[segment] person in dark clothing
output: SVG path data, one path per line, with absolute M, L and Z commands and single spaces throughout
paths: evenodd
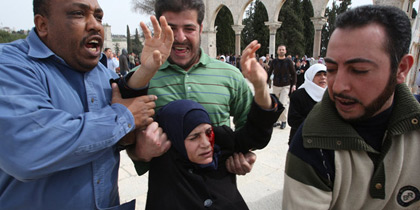
M 244 128 L 234 132 L 229 126 L 211 127 L 209 115 L 199 103 L 189 100 L 178 100 L 170 103 L 161 108 L 155 118 L 156 121 L 170 139 L 172 147 L 162 156 L 151 159 L 149 174 L 149 188 L 146 209 L 200 209 L 208 207 L 215 209 L 248 209 L 236 186 L 236 175 L 228 171 L 227 163 L 234 152 L 238 152 L 247 159 L 256 157 L 241 154 L 254 154 L 247 151 L 251 149 L 261 149 L 266 146 L 271 138 L 272 130 L 272 125 L 283 111 L 283 106 L 274 95 L 270 95 L 268 88 L 265 83 L 267 79 L 266 71 L 261 67 L 255 58 L 255 52 L 261 47 L 255 40 L 243 52 L 241 64 L 244 76 L 252 83 L 255 89 L 255 96 Z M 127 78 L 128 82 L 133 83 L 143 78 Z M 125 88 L 120 85 L 120 91 L 125 92 Z M 128 149 L 129 156 L 134 150 Z
M 274 124 L 274 128 L 279 125 L 282 130 L 286 127 L 287 116 L 288 102 L 289 96 L 296 88 L 296 71 L 294 67 L 293 60 L 286 58 L 286 46 L 282 45 L 279 45 L 277 51 L 279 57 L 271 61 L 269 72 L 268 70 L 268 75 L 274 74 L 273 83 L 273 93 L 278 97 L 280 101 L 285 107 L 285 111 L 281 115 L 278 121 Z M 269 80 L 266 81 L 269 82 Z
M 288 112 L 288 123 L 291 128 L 289 138 L 289 146 L 293 137 L 297 130 L 311 110 L 315 104 L 321 100 L 327 86 L 326 79 L 326 66 L 322 64 L 314 64 L 304 73 L 305 81 L 299 89 L 292 93 L 290 99 L 290 106 Z
M 295 67 L 297 78 L 296 87 L 298 88 L 303 84 L 304 80 L 304 70 L 302 68 L 302 64 L 300 60 L 297 60 L 296 64 L 295 62 Z
M 149 188 L 146 205 L 146 209 L 150 210 L 157 209 L 161 210 L 170 209 L 204 209 L 208 207 L 215 209 L 234 209 L 243 210 L 248 208 L 237 188 L 236 181 L 236 175 L 227 171 L 225 160 L 235 152 L 247 152 L 251 149 L 262 149 L 267 145 L 271 137 L 272 129 L 272 123 L 279 117 L 283 107 L 276 107 L 268 111 L 261 108 L 254 101 L 244 128 L 235 132 L 228 126 L 212 127 L 207 113 L 199 103 L 189 100 L 177 100 L 168 104 L 157 112 L 156 120 L 172 142 L 172 146 L 167 153 L 159 157 L 152 159 L 149 172 Z M 273 104 L 281 105 L 273 94 L 272 98 Z
M 129 65 L 129 61 L 128 54 L 126 49 L 122 49 L 122 53 L 119 58 L 120 75 L 125 76 L 128 72 L 130 70 Z

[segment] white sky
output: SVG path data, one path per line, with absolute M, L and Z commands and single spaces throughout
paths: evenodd
M 141 34 L 141 30 L 139 24 L 141 20 L 147 23 L 150 21 L 148 16 L 141 15 L 132 11 L 132 7 L 131 0 L 98 0 L 98 1 L 105 13 L 103 20 L 103 23 L 108 23 L 111 27 L 113 34 L 126 34 L 126 25 L 129 25 L 131 34 L 134 34 L 137 27 Z M 3 0 L 0 4 L 0 27 L 9 27 L 15 30 L 21 30 L 19 29 L 29 30 L 34 26 L 33 21 L 32 0 Z M 373 0 L 352 0 L 353 4 L 352 7 L 368 4 L 372 4 Z M 420 0 L 416 0 L 413 7 L 418 10 Z

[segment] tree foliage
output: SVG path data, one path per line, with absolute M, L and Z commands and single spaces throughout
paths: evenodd
M 120 55 L 120 46 L 118 42 L 114 44 L 114 48 L 116 55 Z
M 351 0 L 342 0 L 340 5 L 336 5 L 336 1 L 333 1 L 331 9 L 328 6 L 325 11 L 325 17 L 328 17 L 327 22 L 324 26 L 322 30 L 321 47 L 320 57 L 325 57 L 328 45 L 329 40 L 331 36 L 331 35 L 335 28 L 334 24 L 337 16 L 342 13 L 348 10 L 350 5 L 351 5 Z
M 133 52 L 132 49 L 132 43 L 130 31 L 128 24 L 127 26 L 127 52 L 129 53 Z
M 141 14 L 153 15 L 155 14 L 154 9 L 154 7 L 156 0 L 132 0 L 132 2 L 133 10 L 140 13 Z
M 305 48 L 304 54 L 310 57 L 314 56 L 313 55 L 314 35 L 314 27 L 313 23 L 310 19 L 314 16 L 314 12 L 312 4 L 310 0 L 303 0 L 302 3 L 302 19 L 304 27 L 303 33 L 304 37 L 304 50 Z
M 223 6 L 220 10 L 217 16 L 215 21 L 215 25 L 217 28 L 216 38 L 217 54 L 230 54 L 235 52 L 235 33 L 232 28 L 231 25 L 233 25 L 233 18 L 230 11 L 227 7 Z
M 244 29 L 242 30 L 241 37 L 241 50 L 243 50 L 248 44 L 254 40 L 255 34 L 254 26 L 253 21 L 254 23 L 255 6 L 255 2 L 251 2 L 248 8 L 249 9 L 245 11 L 245 17 L 243 20 Z
M 136 55 L 139 55 L 141 52 L 143 48 L 143 45 L 140 40 L 140 36 L 138 32 L 138 29 L 136 29 L 135 36 L 133 42 L 133 47 L 132 45 L 133 51 Z
M 28 36 L 24 34 L 23 31 L 10 33 L 6 31 L 2 30 L 0 30 L 0 43 L 6 43 L 14 41 L 20 39 L 24 39 Z
M 261 47 L 256 53 L 261 56 L 269 53 L 269 30 L 265 23 L 268 19 L 267 11 L 264 5 L 261 1 L 257 0 L 251 3 L 247 12 L 246 17 L 243 21 L 244 28 L 242 32 L 241 39 L 241 46 L 242 50 L 251 42 L 254 40 L 258 40 L 261 45 Z
M 287 54 L 294 55 L 298 55 L 302 56 L 305 51 L 305 46 L 304 27 L 302 17 L 301 18 L 302 12 L 302 6 L 300 0 L 287 0 L 284 4 L 280 12 L 279 19 L 277 20 L 282 21 L 282 26 L 278 29 L 276 37 L 276 47 L 280 44 L 286 45 L 287 49 Z

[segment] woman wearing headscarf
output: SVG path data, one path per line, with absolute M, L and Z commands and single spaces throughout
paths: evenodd
M 199 103 L 189 100 L 179 100 L 169 103 L 160 109 L 156 115 L 155 120 L 167 135 L 173 146 L 163 155 L 152 159 L 150 163 L 149 176 L 149 187 L 146 204 L 146 209 L 150 210 L 181 209 L 216 209 L 243 210 L 248 208 L 237 188 L 236 181 L 236 175 L 229 172 L 226 167 L 226 160 L 235 152 L 247 152 L 254 149 L 261 149 L 265 147 L 271 138 L 272 130 L 272 125 L 280 115 L 284 108 L 274 95 L 270 95 L 266 83 L 267 75 L 264 69 L 260 66 L 255 58 L 255 52 L 259 47 L 254 41 L 250 48 L 245 49 L 243 56 L 244 75 L 248 78 L 255 88 L 255 95 L 245 126 L 236 132 L 227 126 L 216 127 L 212 126 L 208 113 Z
M 241 129 L 235 132 L 228 126 L 212 127 L 208 114 L 199 103 L 189 100 L 174 101 L 161 108 L 156 115 L 155 119 L 171 141 L 171 148 L 162 156 L 153 158 L 150 163 L 149 178 L 149 189 L 147 198 L 146 209 L 151 210 L 157 209 L 161 210 L 170 209 L 223 209 L 248 209 L 236 186 L 236 175 L 229 172 L 225 163 L 231 161 L 231 155 L 235 152 L 247 152 L 253 149 L 261 149 L 266 146 L 271 138 L 273 124 L 284 110 L 283 106 L 274 95 L 270 95 L 266 84 L 267 74 L 255 58 L 255 52 L 262 46 L 256 41 L 252 41 L 243 52 L 241 64 L 243 68 L 243 75 L 253 84 L 255 93 L 253 102 L 245 126 Z M 118 81 L 120 90 L 124 98 L 136 97 L 141 93 L 125 83 L 138 84 L 147 83 L 147 78 L 155 72 L 144 71 L 145 76 L 140 73 L 128 75 L 125 79 Z M 136 152 L 136 146 L 129 146 L 126 151 L 129 155 Z
M 326 65 L 317 63 L 313 65 L 306 71 L 304 75 L 305 79 L 304 83 L 299 87 L 299 89 L 292 93 L 290 97 L 290 104 L 288 114 L 288 123 L 291 128 L 289 138 L 289 146 L 294 135 L 299 127 L 317 102 L 321 101 L 323 95 L 327 87 L 326 74 Z
M 247 122 L 243 128 L 238 131 L 234 131 L 228 126 L 212 127 L 207 111 L 198 103 L 190 100 L 176 100 L 161 108 L 155 118 L 172 143 L 171 147 L 167 153 L 151 160 L 149 172 L 149 187 L 146 204 L 146 209 L 150 210 L 181 209 L 205 209 L 211 207 L 211 209 L 248 209 L 248 208 L 237 188 L 236 181 L 236 175 L 228 172 L 225 162 L 234 152 L 246 152 L 250 150 L 264 148 L 271 138 L 273 124 L 283 110 L 275 107 L 269 110 L 264 110 L 254 102 L 249 113 Z M 274 96 L 272 96 L 273 104 L 280 104 Z

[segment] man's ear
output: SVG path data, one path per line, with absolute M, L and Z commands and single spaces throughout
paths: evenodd
M 414 59 L 412 55 L 408 54 L 406 54 L 401 60 L 398 66 L 397 77 L 397 83 L 400 84 L 405 82 L 406 77 L 408 74 L 414 62 Z
M 36 16 L 35 14 L 34 20 L 35 26 L 37 33 L 40 38 L 45 38 L 48 34 L 48 18 L 45 17 L 39 14 L 37 14 Z

